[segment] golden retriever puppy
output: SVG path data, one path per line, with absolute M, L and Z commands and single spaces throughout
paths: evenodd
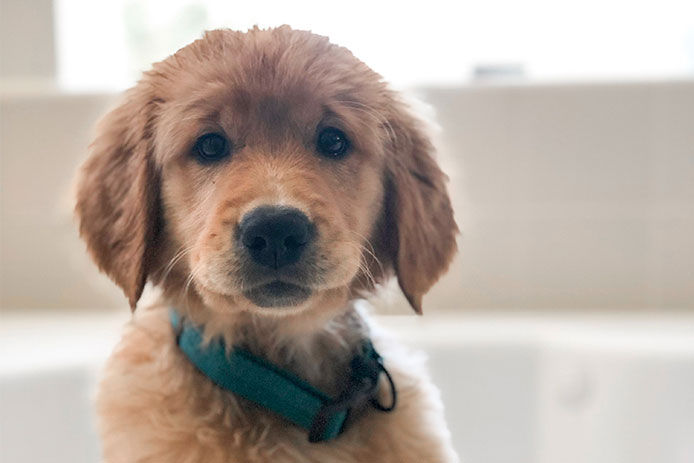
M 121 287 L 134 310 L 147 281 L 161 289 L 161 305 L 137 310 L 105 367 L 97 395 L 98 421 L 106 463 L 241 462 L 456 462 L 439 395 L 419 358 L 372 329 L 357 301 L 394 273 L 413 309 L 420 314 L 422 297 L 446 269 L 455 251 L 457 230 L 442 173 L 434 160 L 432 146 L 420 122 L 380 77 L 346 50 L 312 33 L 284 27 L 244 32 L 214 30 L 155 65 L 101 122 L 79 180 L 76 209 L 82 235 L 97 265 Z

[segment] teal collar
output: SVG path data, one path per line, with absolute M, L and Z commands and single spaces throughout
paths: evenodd
M 388 412 L 396 407 L 396 391 L 392 378 L 383 365 L 382 359 L 367 339 L 360 350 L 351 361 L 351 374 L 344 391 L 337 399 L 333 399 L 300 378 L 240 348 L 233 348 L 228 352 L 222 339 L 216 338 L 204 344 L 201 329 L 183 319 L 172 308 L 170 318 L 179 348 L 200 371 L 218 386 L 274 412 L 309 432 L 309 441 L 316 442 L 333 439 L 343 431 L 350 416 L 370 402 L 377 410 Z M 386 408 L 377 401 L 378 381 L 381 373 L 385 374 L 391 388 L 392 404 Z

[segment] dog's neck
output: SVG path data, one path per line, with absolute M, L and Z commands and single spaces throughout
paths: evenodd
M 293 373 L 330 395 L 338 395 L 349 371 L 349 362 L 365 338 L 369 338 L 369 329 L 362 310 L 357 309 L 355 302 L 349 302 L 344 308 L 331 312 L 330 316 L 314 320 L 310 323 L 304 323 L 293 318 L 301 315 L 270 316 L 243 312 L 232 314 L 217 311 L 208 308 L 201 310 L 200 306 L 176 306 L 183 316 L 189 316 L 193 322 L 202 326 L 206 338 L 221 336 L 227 344 L 242 347 L 277 366 Z

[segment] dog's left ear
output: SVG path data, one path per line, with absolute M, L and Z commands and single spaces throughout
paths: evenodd
M 90 147 L 90 156 L 82 167 L 77 187 L 77 198 L 75 210 L 80 222 L 80 233 L 98 267 L 123 289 L 133 311 L 147 281 L 148 264 L 156 233 L 158 204 L 158 179 L 152 156 L 152 113 L 158 101 L 148 93 L 146 83 L 142 82 L 127 93 L 124 102 L 105 116 L 98 125 L 96 138 Z
M 416 313 L 422 314 L 422 297 L 447 269 L 457 249 L 456 238 L 458 231 L 446 187 L 447 177 L 441 170 L 434 158 L 434 149 L 423 123 L 412 115 L 406 105 L 399 101 L 394 101 L 388 119 L 390 136 L 386 148 L 386 168 L 385 219 L 383 224 L 387 249 L 401 289 Z

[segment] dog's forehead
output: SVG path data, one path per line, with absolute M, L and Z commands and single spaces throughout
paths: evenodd
M 360 102 L 364 104 L 377 102 L 383 96 L 385 85 L 380 76 L 359 60 L 346 49 L 330 43 L 326 38 L 306 32 L 281 28 L 270 30 L 254 30 L 244 33 L 229 31 L 215 31 L 181 50 L 167 60 L 175 68 L 178 75 L 178 97 L 186 95 L 200 95 L 231 103 L 241 112 L 247 112 L 253 107 L 262 109 L 265 114 L 282 116 L 290 108 L 301 108 L 311 105 L 326 105 L 342 100 Z
M 318 125 L 334 125 L 348 132 L 366 134 L 364 127 L 379 122 L 382 96 L 357 85 L 341 85 L 337 91 L 327 84 L 309 76 L 296 80 L 276 75 L 274 80 L 266 79 L 216 79 L 206 82 L 199 80 L 185 92 L 180 93 L 183 101 L 173 100 L 171 106 L 176 114 L 175 119 L 201 123 L 208 122 L 230 131 L 229 135 L 246 139 L 257 137 L 268 142 L 285 139 L 287 134 L 301 135 L 313 132 Z
M 253 86 L 241 85 L 232 86 L 218 101 L 220 105 L 218 112 L 218 117 L 222 122 L 234 127 L 245 127 L 246 131 L 266 131 L 270 129 L 276 132 L 287 130 L 295 131 L 314 122 L 322 117 L 329 100 L 321 97 L 307 88 L 299 85 L 292 87 L 274 87 L 269 85 L 265 87 L 257 84 Z

